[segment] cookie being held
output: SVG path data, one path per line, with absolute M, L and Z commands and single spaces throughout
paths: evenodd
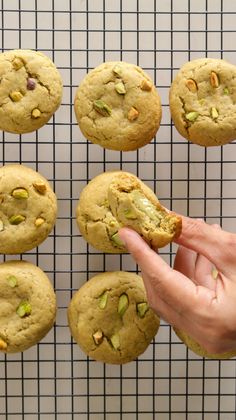
M 170 93 L 170 105 L 171 115 L 176 128 L 182 136 L 194 143 L 207 147 L 223 145 L 230 142 L 236 138 L 236 66 L 220 59 L 206 58 L 191 61 L 185 64 L 178 73 L 171 86 Z
M 107 62 L 100 65 L 88 73 L 79 86 L 76 93 L 74 107 L 77 120 L 80 128 L 85 137 L 94 143 L 98 144 L 107 149 L 128 151 L 135 150 L 149 143 L 155 135 L 159 127 L 161 118 L 161 105 L 158 93 L 150 77 L 139 67 L 133 64 L 120 61 L 121 62 Z
M 42 175 L 30 168 L 19 164 L 13 164 L 0 167 L 0 253 L 7 254 L 16 254 L 25 252 L 37 246 L 47 238 L 55 223 L 57 212 L 57 199 L 48 182 Z
M 133 360 L 144 352 L 158 331 L 160 320 L 148 306 L 146 294 L 142 278 L 136 274 L 119 271 L 120 272 L 108 272 L 97 275 L 84 284 L 74 295 L 70 303 L 68 310 L 68 321 L 72 336 L 86 354 L 95 360 L 113 364 L 121 364 L 129 362 Z
M 9 261 L 0 264 L 0 351 L 10 353 L 22 352 L 39 342 L 49 331 L 52 327 L 54 323 L 56 315 L 56 299 L 54 291 L 48 278 L 44 272 L 36 266 L 28 262 L 22 261 Z

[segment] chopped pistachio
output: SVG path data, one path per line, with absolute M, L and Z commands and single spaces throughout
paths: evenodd
M 2 220 L 0 220 L 0 232 L 4 230 L 4 225 Z
M 32 118 L 36 119 L 40 117 L 41 115 L 41 111 L 37 108 L 36 108 L 32 110 L 31 114 Z
M 211 116 L 213 119 L 217 119 L 219 115 L 219 114 L 216 108 L 214 107 L 212 107 L 211 110 Z
M 14 215 L 9 218 L 9 222 L 10 224 L 17 225 L 23 222 L 24 220 L 25 222 L 26 217 L 22 215 Z
M 119 336 L 118 334 L 113 334 L 110 339 L 112 345 L 115 350 L 119 349 L 120 345 L 120 341 Z
M 12 63 L 14 69 L 17 70 L 18 70 L 24 66 L 24 64 L 21 59 L 17 58 L 15 58 Z
M 36 227 L 40 227 L 45 221 L 46 220 L 40 217 L 36 219 L 34 223 Z
M 118 312 L 121 317 L 123 316 L 127 309 L 129 305 L 129 300 L 127 294 L 123 293 L 125 294 L 123 294 L 119 297 L 118 308 Z
M 211 273 L 214 280 L 216 280 L 216 279 L 218 275 L 218 271 L 215 267 L 212 269 L 212 273 Z
M 24 301 L 20 303 L 16 311 L 16 312 L 19 316 L 20 317 L 22 318 L 30 315 L 32 310 L 30 303 L 26 301 Z
M 114 66 L 112 70 L 115 74 L 116 75 L 121 76 L 122 72 L 122 67 L 121 66 L 117 64 L 117 65 Z
M 7 344 L 1 337 L 0 340 L 0 352 L 2 350 L 6 350 L 7 348 Z
M 199 114 L 199 113 L 195 111 L 191 111 L 193 112 L 190 112 L 186 114 L 185 115 L 186 119 L 189 121 L 193 122 L 198 118 Z
M 104 101 L 100 100 L 96 100 L 93 102 L 93 106 L 96 111 L 102 115 L 105 116 L 111 115 L 112 110 L 111 109 Z
M 191 91 L 193 93 L 195 93 L 196 92 L 198 88 L 197 89 L 197 85 L 195 81 L 196 80 L 190 79 L 189 78 L 186 82 L 186 85 L 190 92 Z
M 139 318 L 143 318 L 149 307 L 147 303 L 145 302 L 141 302 L 143 303 L 138 303 L 137 305 L 137 309 L 138 315 L 141 317 Z
M 206 101 L 204 100 L 206 99 L 201 98 L 203 99 L 199 99 L 199 101 L 200 105 L 204 105 Z
M 107 305 L 108 295 L 107 291 L 105 291 L 99 298 L 99 308 L 101 309 L 105 309 L 106 305 Z
M 129 121 L 133 121 L 137 119 L 139 114 L 139 113 L 136 108 L 132 107 L 131 107 L 128 113 L 128 119 Z
M 118 234 L 118 232 L 117 232 L 111 236 L 111 240 L 117 245 L 121 247 L 124 247 L 124 243 L 120 238 Z
M 223 90 L 224 95 L 229 95 L 229 90 L 226 86 Z
M 38 192 L 41 194 L 44 194 L 45 193 L 47 188 L 45 183 L 41 181 L 39 181 L 34 183 L 33 182 L 33 186 L 36 190 Z
M 9 94 L 9 95 L 13 102 L 17 102 L 21 100 L 23 97 L 22 93 L 18 91 L 14 91 Z
M 123 95 L 127 92 L 126 91 L 125 86 L 123 82 L 118 82 L 120 83 L 115 84 L 115 89 L 118 94 Z
M 16 287 L 17 283 L 17 279 L 14 275 L 10 275 L 7 279 L 7 281 L 10 287 L 12 288 Z
M 146 79 L 142 79 L 140 87 L 141 87 L 141 90 L 148 91 L 150 91 L 152 88 L 152 83 Z
M 13 190 L 11 195 L 15 198 L 18 199 L 27 199 L 29 196 L 28 191 L 24 188 L 17 188 Z
M 93 338 L 96 345 L 99 345 L 103 340 L 103 333 L 101 329 L 97 330 L 93 335 Z
M 218 88 L 220 83 L 219 82 L 219 78 L 217 74 L 213 71 L 212 70 L 210 77 L 210 82 L 212 86 L 212 87 L 217 88 Z
M 137 216 L 133 210 L 131 209 L 126 209 L 125 211 L 124 209 L 124 214 L 127 219 L 133 219 L 133 220 L 137 218 Z

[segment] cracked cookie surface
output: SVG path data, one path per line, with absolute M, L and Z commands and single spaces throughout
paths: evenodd
M 54 323 L 56 315 L 56 297 L 52 286 L 46 274 L 38 267 L 26 261 L 9 261 L 0 264 L 0 351 L 10 353 L 20 352 L 25 350 L 39 342 L 49 331 L 52 327 Z
M 194 143 L 204 146 L 218 146 L 228 143 L 236 138 L 236 67 L 224 60 L 209 58 L 204 58 L 191 61 L 185 64 L 178 73 L 171 86 L 170 93 L 170 105 L 171 115 L 176 128 L 182 136 Z
M 25 252 L 37 246 L 47 238 L 55 223 L 57 212 L 57 199 L 48 181 L 42 175 L 30 168 L 19 164 L 7 165 L 0 167 L 0 253 L 7 254 L 16 254 Z
M 62 80 L 60 74 L 52 61 L 46 56 L 40 52 L 29 50 L 11 50 L 0 54 L 0 129 L 8 132 L 21 134 L 34 131 L 46 124 L 61 103 L 62 93 Z
M 111 171 L 102 173 L 91 180 L 81 193 L 79 201 L 76 210 L 76 218 L 79 229 L 83 237 L 95 248 L 103 252 L 114 253 L 123 253 L 127 252 L 117 233 L 122 226 L 128 226 L 132 228 L 142 235 L 145 240 L 153 247 L 162 247 L 166 245 L 181 233 L 181 218 L 173 213 L 169 214 L 161 205 L 153 191 L 135 176 L 127 172 L 121 171 Z M 145 212 L 143 208 L 144 202 L 149 212 L 157 213 L 157 217 L 153 221 Z M 131 193 L 136 192 L 144 195 L 137 203 Z M 140 205 L 139 201 L 141 201 L 142 208 L 140 210 Z
M 149 143 L 155 135 L 159 127 L 161 118 L 161 105 L 159 96 L 155 87 L 149 76 L 138 66 L 124 62 L 107 62 L 100 65 L 88 73 L 81 83 L 76 92 L 74 105 L 76 117 L 81 130 L 85 137 L 94 143 L 98 144 L 107 149 L 120 150 L 126 151 L 135 150 Z
M 146 294 L 142 278 L 136 274 L 119 271 L 120 272 L 108 272 L 97 275 L 84 284 L 74 295 L 68 307 L 68 320 L 70 329 L 72 335 L 83 351 L 93 359 L 107 363 L 118 364 L 130 362 L 144 352 L 158 331 L 160 321 L 153 311 L 148 307 Z M 144 307 L 146 310 L 139 310 Z

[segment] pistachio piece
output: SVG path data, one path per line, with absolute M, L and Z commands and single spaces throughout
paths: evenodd
M 13 225 L 17 225 L 23 222 L 24 220 L 25 222 L 26 217 L 22 215 L 14 215 L 9 218 L 9 223 Z
M 125 86 L 123 82 L 118 82 L 120 83 L 115 84 L 115 89 L 118 94 L 123 95 L 127 92 L 126 91 Z
M 137 306 L 137 311 L 140 318 L 143 318 L 144 317 L 146 312 L 148 311 L 149 307 L 147 303 L 145 302 L 141 302 L 143 303 L 138 303 Z
M 32 78 L 28 78 L 27 81 L 27 89 L 30 90 L 34 90 L 36 86 L 36 83 L 34 79 Z
M 6 350 L 7 348 L 7 344 L 1 337 L 0 340 L 0 352 L 2 350 Z
M 11 275 L 7 277 L 7 281 L 10 287 L 12 288 L 16 287 L 17 283 L 17 278 L 13 275 Z
M 22 96 L 21 92 L 17 91 L 14 91 L 9 94 L 9 95 L 13 102 L 17 102 L 21 100 L 23 98 L 23 94 Z
M 16 312 L 19 316 L 20 317 L 22 318 L 30 315 L 32 310 L 30 303 L 26 301 L 22 301 L 17 308 Z
M 36 219 L 34 223 L 36 227 L 40 227 L 45 221 L 46 220 L 40 217 Z
M 41 115 L 41 111 L 37 108 L 36 108 L 32 110 L 31 114 L 32 118 L 36 119 L 40 117 Z
M 229 95 L 229 90 L 226 86 L 223 90 L 223 94 L 225 95 Z
M 106 305 L 107 305 L 108 295 L 107 291 L 105 291 L 99 298 L 99 308 L 101 309 L 105 309 Z
M 93 338 L 96 345 L 99 345 L 103 340 L 103 333 L 101 329 L 97 330 L 93 335 Z
M 104 101 L 100 100 L 95 100 L 93 103 L 93 108 L 100 114 L 104 116 L 108 116 L 111 115 L 112 110 L 111 109 Z
M 152 220 L 157 221 L 158 218 L 156 208 L 151 202 L 151 201 L 146 198 L 141 192 L 137 190 L 133 190 L 130 194 L 133 201 L 136 206 L 139 210 L 143 212 Z
M 200 105 L 204 105 L 206 101 L 204 100 L 206 99 L 201 98 L 203 99 L 199 99 L 199 101 L 198 101 Z
M 219 114 L 216 108 L 214 107 L 212 107 L 211 110 L 211 116 L 213 119 L 217 119 L 219 115 Z
M 46 184 L 44 182 L 40 181 L 33 183 L 33 186 L 36 190 L 38 192 L 41 194 L 44 194 L 45 193 L 47 188 L 46 189 Z
M 199 113 L 195 111 L 191 111 L 193 112 L 190 112 L 186 114 L 185 115 L 186 119 L 189 121 L 193 122 L 198 118 L 199 114 Z
M 196 92 L 198 88 L 197 89 L 197 85 L 195 81 L 196 80 L 190 79 L 189 78 L 186 82 L 186 85 L 190 92 L 191 91 L 193 93 L 195 93 Z
M 17 70 L 18 70 L 24 66 L 24 64 L 21 59 L 17 58 L 15 58 L 12 63 L 14 69 Z
M 14 198 L 19 199 L 27 199 L 29 196 L 28 191 L 24 188 L 17 188 L 13 190 L 11 194 Z
M 125 244 L 123 242 L 120 238 L 118 234 L 118 232 L 117 232 L 111 236 L 111 240 L 117 245 L 120 247 L 124 247 Z
M 114 66 L 112 70 L 113 71 L 115 75 L 120 76 L 121 76 L 122 72 L 122 68 L 121 66 L 117 64 L 117 65 Z
M 120 341 L 119 336 L 118 334 L 113 334 L 110 339 L 112 345 L 115 350 L 119 349 L 120 345 Z
M 123 316 L 127 309 L 129 305 L 129 300 L 127 294 L 123 293 L 125 294 L 123 294 L 119 297 L 118 308 L 118 312 L 121 317 Z
M 217 74 L 213 71 L 212 70 L 210 77 L 210 82 L 212 87 L 214 88 L 218 88 L 219 86 L 219 78 Z
M 146 79 L 142 79 L 140 86 L 141 90 L 148 91 L 150 91 L 152 88 L 152 83 Z
M 137 216 L 133 210 L 131 209 L 125 209 L 124 212 L 125 217 L 128 219 L 129 219 L 133 220 L 137 218 Z
M 211 273 L 214 280 L 216 280 L 218 276 L 218 271 L 215 267 L 212 269 L 212 273 Z
M 129 121 L 133 121 L 137 119 L 139 114 L 139 113 L 136 108 L 132 107 L 131 107 L 128 113 L 128 119 Z
M 4 225 L 2 220 L 0 220 L 0 232 L 4 230 Z

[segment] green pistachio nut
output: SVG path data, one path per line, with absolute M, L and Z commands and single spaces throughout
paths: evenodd
M 226 86 L 223 90 L 223 94 L 225 95 L 229 95 L 229 90 Z
M 198 118 L 199 114 L 199 113 L 195 111 L 191 111 L 193 112 L 190 112 L 186 114 L 185 115 L 186 119 L 191 122 L 193 122 Z
M 17 225 L 23 222 L 24 220 L 25 222 L 26 217 L 22 215 L 14 215 L 9 218 L 9 223 L 13 225 Z
M 114 66 L 112 70 L 115 75 L 120 76 L 121 76 L 122 72 L 122 68 L 121 66 L 117 64 L 117 65 Z
M 143 318 L 148 310 L 149 307 L 147 303 L 145 302 L 141 302 L 143 303 L 138 303 L 137 306 L 137 311 L 140 318 Z
M 7 281 L 10 287 L 13 288 L 17 286 L 17 279 L 14 275 L 10 275 L 9 277 L 8 275 Z
M 137 218 L 137 216 L 133 210 L 131 209 L 128 209 L 124 210 L 124 216 L 128 219 L 133 219 L 133 220 Z
M 119 297 L 118 308 L 118 312 L 121 317 L 123 316 L 127 309 L 129 305 L 129 300 L 127 294 L 123 293 L 125 294 L 123 294 Z
M 118 94 L 123 95 L 127 92 L 126 91 L 125 86 L 123 82 L 118 82 L 120 83 L 115 84 L 115 89 Z
M 26 301 L 24 301 L 20 303 L 16 311 L 16 312 L 19 316 L 20 317 L 22 318 L 30 315 L 32 310 L 30 303 Z
M 13 190 L 11 195 L 15 198 L 18 199 L 27 199 L 29 196 L 28 191 L 24 188 L 17 188 Z
M 214 107 L 212 107 L 211 110 L 211 116 L 213 119 L 217 119 L 219 115 L 219 114 L 216 108 Z
M 120 347 L 120 339 L 118 334 L 113 334 L 110 339 L 112 346 L 115 350 L 118 350 Z
M 93 106 L 95 110 L 99 113 L 104 116 L 108 116 L 111 115 L 112 110 L 111 109 L 104 101 L 100 100 L 96 100 L 93 102 Z
M 111 239 L 116 245 L 120 247 L 124 247 L 125 245 L 124 243 L 120 238 L 118 234 L 118 232 L 117 232 L 111 236 Z
M 106 290 L 99 298 L 99 308 L 101 309 L 105 309 L 106 305 L 107 305 L 108 297 L 108 293 Z

